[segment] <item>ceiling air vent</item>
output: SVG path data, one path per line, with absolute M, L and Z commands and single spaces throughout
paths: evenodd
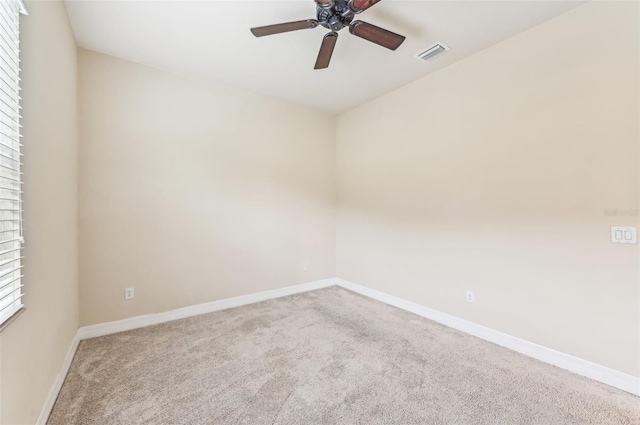
M 422 61 L 425 62 L 449 50 L 449 47 L 441 43 L 437 43 L 425 51 L 416 55 L 417 58 Z

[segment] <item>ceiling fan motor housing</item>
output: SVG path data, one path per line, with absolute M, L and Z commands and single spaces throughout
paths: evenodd
M 335 0 L 322 4 L 317 2 L 317 19 L 320 25 L 333 31 L 338 31 L 350 25 L 354 18 L 355 14 L 349 6 L 348 1 L 344 0 Z

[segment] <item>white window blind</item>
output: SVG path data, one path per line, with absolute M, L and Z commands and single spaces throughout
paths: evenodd
M 20 125 L 19 30 L 20 14 L 26 12 L 20 0 L 0 0 L 0 326 L 24 307 L 22 300 L 23 295 L 22 274 L 22 197 Z

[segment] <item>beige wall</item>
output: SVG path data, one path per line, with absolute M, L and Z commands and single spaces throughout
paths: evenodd
M 76 48 L 63 3 L 56 1 L 33 1 L 28 4 L 30 15 L 21 20 L 21 49 L 24 163 L 25 250 L 24 275 L 26 312 L 0 333 L 1 350 L 0 377 L 1 384 L 0 421 L 3 425 L 35 423 L 78 327 L 77 206 Z
M 334 218 L 335 124 L 333 117 L 257 95 L 168 73 L 90 51 L 79 50 L 80 170 L 80 225 L 81 325 L 89 325 L 328 278 L 335 277 L 335 222 Z M 124 288 L 135 287 L 135 300 L 124 301 Z M 302 271 L 306 260 L 310 265 L 309 271 Z
M 607 217 L 604 210 L 639 208 L 639 107 L 638 2 L 592 2 L 338 117 L 338 189 L 337 276 L 636 376 L 640 375 L 639 246 L 610 244 L 610 226 L 639 226 L 637 216 Z M 465 303 L 465 290 L 475 290 L 476 303 Z

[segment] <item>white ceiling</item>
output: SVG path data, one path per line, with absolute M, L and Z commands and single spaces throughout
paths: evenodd
M 333 113 L 340 113 L 408 83 L 576 7 L 582 1 L 407 1 L 385 0 L 361 14 L 357 18 L 404 35 L 408 38 L 397 51 L 393 52 L 351 35 L 346 28 L 341 31 L 329 69 L 316 71 L 313 67 L 325 29 L 321 27 L 255 39 L 248 29 L 252 27 L 316 17 L 314 0 L 260 1 L 164 1 L 66 0 L 67 8 L 78 46 L 154 67 L 230 85 Z M 449 52 L 427 63 L 420 62 L 413 56 L 439 41 L 451 47 Z

